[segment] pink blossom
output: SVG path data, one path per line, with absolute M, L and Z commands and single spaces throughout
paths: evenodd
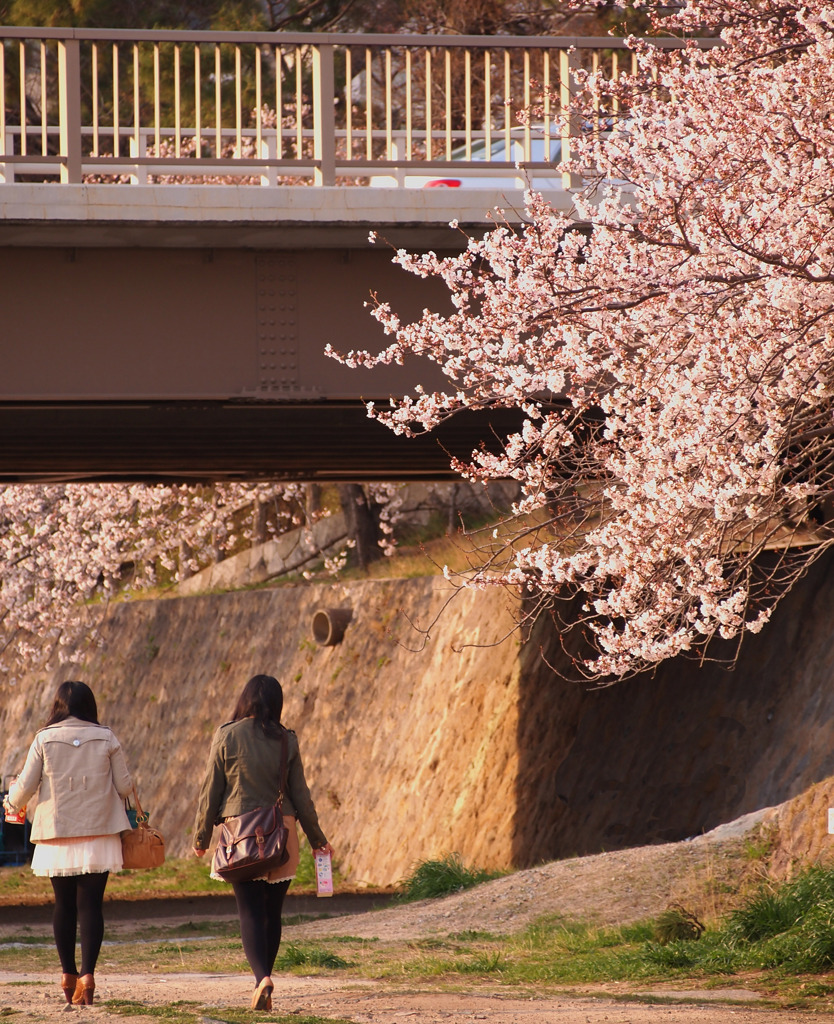
M 510 521 L 484 543 L 482 564 L 456 579 L 462 586 L 524 586 L 536 615 L 577 595 L 573 623 L 591 647 L 576 663 L 586 676 L 601 681 L 638 672 L 683 652 L 702 657 L 713 639 L 759 632 L 788 588 L 834 541 L 834 117 L 834 6 L 821 0 L 792 4 L 691 0 L 670 17 L 653 16 L 665 31 L 721 31 L 723 47 L 665 50 L 637 40 L 638 72 L 612 85 L 600 75 L 583 74 L 577 106 L 627 111 L 611 135 L 585 138 L 570 166 L 588 182 L 575 196 L 575 216 L 589 225 L 585 232 L 532 191 L 527 196 L 528 225 L 515 231 L 502 223 L 454 257 L 398 253 L 394 261 L 410 273 L 441 279 L 450 291 L 454 311 L 405 322 L 381 299 L 372 311 L 390 339 L 382 353 L 352 352 L 341 357 L 351 366 L 373 366 L 418 356 L 438 364 L 450 382 L 445 391 L 416 391 L 368 412 L 400 434 L 431 429 L 461 410 L 507 407 L 521 409 L 526 422 L 497 452 L 490 442 L 454 467 L 469 480 L 515 479 L 523 490 Z

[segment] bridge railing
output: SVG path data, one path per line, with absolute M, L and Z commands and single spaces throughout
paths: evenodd
M 399 183 L 408 169 L 432 174 L 488 162 L 492 173 L 515 168 L 517 155 L 531 171 L 547 168 L 555 151 L 566 157 L 584 119 L 568 109 L 576 68 L 601 70 L 613 79 L 633 68 L 633 56 L 623 40 L 607 37 L 504 37 L 90 30 L 0 27 L 0 181 L 111 182 L 233 182 L 270 185 L 298 182 L 319 185 L 366 183 L 370 175 L 389 175 Z M 518 112 L 539 107 L 527 126 L 518 126 Z M 659 40 L 660 46 L 681 46 L 677 40 Z

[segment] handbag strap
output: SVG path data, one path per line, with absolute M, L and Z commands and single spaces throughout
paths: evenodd
M 133 784 L 132 789 L 133 797 L 136 805 L 137 813 L 136 817 L 137 825 L 146 823 L 149 817 L 143 812 L 135 785 Z

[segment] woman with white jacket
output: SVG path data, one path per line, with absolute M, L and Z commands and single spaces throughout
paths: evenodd
M 121 832 L 130 827 L 123 800 L 132 791 L 132 783 L 119 742 L 110 729 L 99 724 L 96 702 L 92 690 L 83 682 L 71 681 L 60 684 L 49 719 L 33 740 L 22 772 L 4 800 L 6 811 L 18 811 L 37 791 L 38 795 L 30 836 L 35 846 L 32 864 L 33 874 L 50 877 L 55 897 L 53 930 L 62 971 L 61 986 L 67 1003 L 92 1005 L 95 986 L 94 972 L 103 937 L 103 898 L 109 872 L 122 870 Z M 76 967 L 76 934 L 80 924 L 81 970 Z

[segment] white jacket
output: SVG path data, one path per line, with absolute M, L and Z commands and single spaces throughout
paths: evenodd
M 33 842 L 46 839 L 116 834 L 130 827 L 124 807 L 124 799 L 133 789 L 120 743 L 109 728 L 71 717 L 39 731 L 31 745 L 23 770 L 8 794 L 8 802 L 15 809 L 22 808 L 39 789 L 39 797 L 32 824 L 31 837 Z

